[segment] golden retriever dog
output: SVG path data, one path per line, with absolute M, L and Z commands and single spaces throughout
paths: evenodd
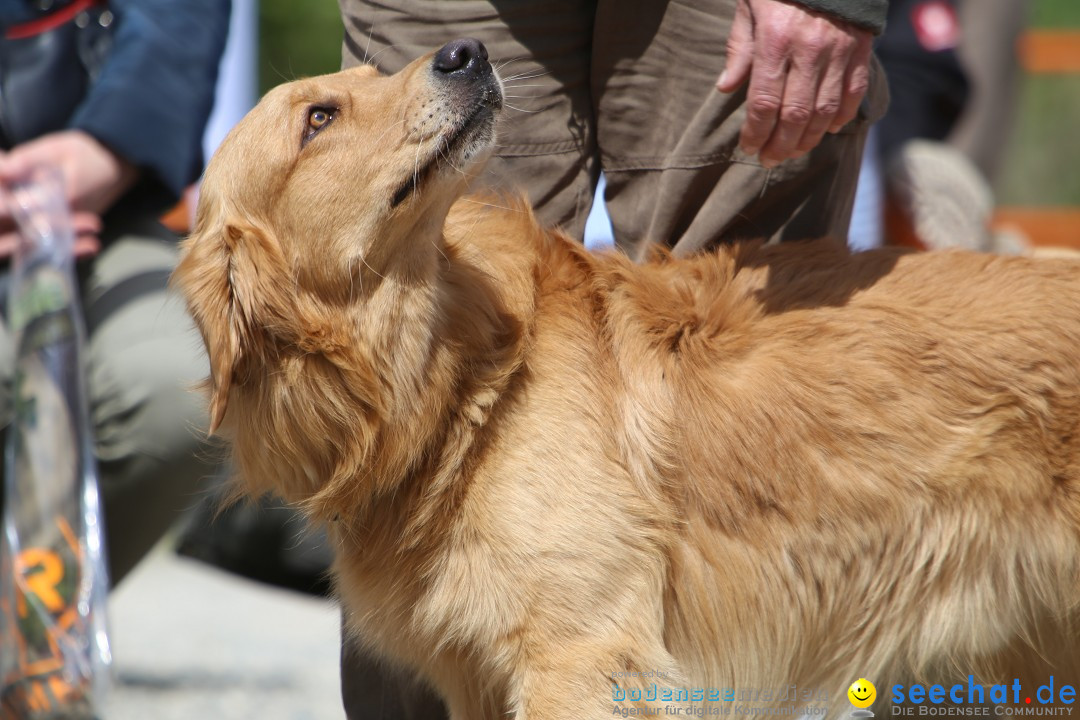
M 860 677 L 876 684 L 879 714 L 891 703 L 912 709 L 918 683 L 941 682 L 951 703 L 971 703 L 969 683 L 1002 683 L 1009 696 L 984 699 L 1043 710 L 1047 684 L 1053 702 L 1069 708 L 1080 662 L 1080 261 L 884 250 L 853 255 L 832 242 L 724 247 L 706 256 L 635 264 L 617 253 L 595 255 L 537 222 L 525 201 L 465 193 L 495 142 L 503 92 L 480 44 L 458 40 L 389 77 L 366 67 L 278 86 L 233 130 L 207 168 L 194 230 L 175 276 L 207 345 L 212 427 L 229 440 L 241 485 L 249 493 L 274 492 L 328 526 L 336 551 L 334 575 L 349 630 L 389 663 L 416 673 L 445 699 L 453 720 L 601 718 L 651 713 L 720 714 L 755 689 L 755 713 L 784 713 L 782 689 L 814 690 L 837 716 L 855 710 L 845 691 Z

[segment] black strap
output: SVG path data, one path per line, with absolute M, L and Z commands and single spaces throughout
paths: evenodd
M 111 287 L 86 308 L 85 313 L 88 334 L 92 334 L 104 321 L 123 306 L 142 296 L 166 290 L 171 271 L 167 270 L 153 270 L 131 276 Z

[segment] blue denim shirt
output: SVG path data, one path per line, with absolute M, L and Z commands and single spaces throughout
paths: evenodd
M 219 62 L 223 51 L 229 23 L 231 0 L 108 0 L 108 9 L 115 15 L 112 47 L 97 80 L 70 119 L 69 128 L 84 130 L 143 171 L 145 180 L 135 192 L 151 191 L 159 203 L 172 202 L 200 175 L 203 165 L 201 138 L 212 107 Z M 43 15 L 33 0 L 0 0 L 0 29 L 39 18 Z

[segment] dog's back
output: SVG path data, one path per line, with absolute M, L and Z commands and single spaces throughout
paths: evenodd
M 527 399 L 507 410 L 497 431 L 508 439 L 490 468 L 492 476 L 534 479 L 562 527 L 522 533 L 523 548 L 554 548 L 560 538 L 576 547 L 560 555 L 565 568 L 591 556 L 593 576 L 586 582 L 574 576 L 566 595 L 588 599 L 573 607 L 584 627 L 618 625 L 640 653 L 613 670 L 653 668 L 694 687 L 821 687 L 834 694 L 860 676 L 900 682 L 909 677 L 1026 677 L 1031 657 L 1045 654 L 1050 674 L 1076 669 L 1077 635 L 1063 636 L 1080 592 L 1080 264 L 960 253 L 916 254 L 892 250 L 852 256 L 830 244 L 722 249 L 714 256 L 636 266 L 616 256 L 596 259 L 557 239 L 531 232 L 534 256 L 499 249 L 505 221 L 462 208 L 469 254 L 493 262 L 534 262 L 538 290 L 532 349 L 526 359 Z M 631 585 L 644 594 L 617 616 L 603 596 L 613 586 Z M 526 492 L 498 497 L 523 507 L 519 528 L 536 526 L 537 498 Z M 517 583 L 559 577 L 554 568 L 534 568 Z M 613 547 L 622 555 L 605 565 Z

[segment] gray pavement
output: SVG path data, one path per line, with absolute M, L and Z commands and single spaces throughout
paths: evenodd
M 109 612 L 116 673 L 113 691 L 103 713 L 104 720 L 342 720 L 338 672 L 339 613 L 332 602 L 254 583 L 160 548 L 147 558 L 110 597 Z

